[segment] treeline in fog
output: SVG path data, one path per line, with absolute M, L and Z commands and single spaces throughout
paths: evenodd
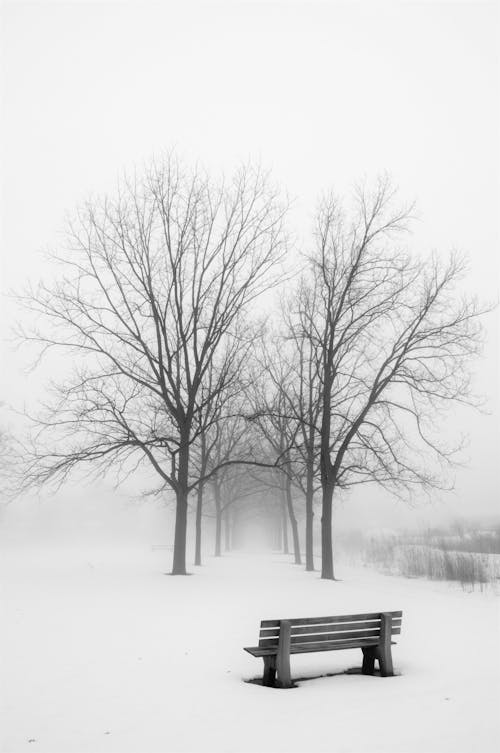
M 157 480 L 147 492 L 176 498 L 172 574 L 185 574 L 188 505 L 195 505 L 196 564 L 202 564 L 204 512 L 209 499 L 216 517 L 216 551 L 220 551 L 227 521 L 249 503 L 266 518 L 271 506 L 287 516 L 296 563 L 302 562 L 299 539 L 304 541 L 304 566 L 314 569 L 314 502 L 321 509 L 320 548 L 322 578 L 334 579 L 332 513 L 335 499 L 359 484 L 373 483 L 400 497 L 446 485 L 445 476 L 461 446 L 441 437 L 439 419 L 457 403 L 475 405 L 469 381 L 470 363 L 480 348 L 482 307 L 460 285 L 466 262 L 455 254 L 416 256 L 404 249 L 412 227 L 412 212 L 386 178 L 359 187 L 343 198 L 331 193 L 320 196 L 306 240 L 293 240 L 288 229 L 289 206 L 283 192 L 262 169 L 246 165 L 224 180 L 185 166 L 171 154 L 122 181 L 114 194 L 90 200 L 77 208 L 68 222 L 64 243 L 55 252 L 45 277 L 17 296 L 21 305 L 19 338 L 34 360 L 60 358 L 42 405 L 29 412 L 30 434 L 23 438 L 15 490 L 62 484 L 75 474 L 113 475 L 119 483 L 146 470 Z

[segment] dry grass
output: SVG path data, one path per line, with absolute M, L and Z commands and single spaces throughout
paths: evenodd
M 500 527 L 494 526 L 487 530 L 479 530 L 461 523 L 446 529 L 428 529 L 418 532 L 403 532 L 396 534 L 381 534 L 363 537 L 356 533 L 347 534 L 340 539 L 339 548 L 344 558 L 352 562 L 358 557 L 367 565 L 382 571 L 407 577 L 460 582 L 463 588 L 473 589 L 478 586 L 481 590 L 487 585 L 500 579 Z

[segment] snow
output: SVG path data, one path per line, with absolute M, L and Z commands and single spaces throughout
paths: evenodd
M 312 751 L 404 753 L 494 752 L 499 738 L 499 600 L 494 591 L 467 593 L 455 585 L 384 576 L 365 569 L 338 568 L 339 582 L 322 581 L 317 573 L 307 573 L 281 555 L 234 554 L 211 559 L 191 577 L 169 577 L 170 552 L 143 547 L 115 549 L 6 547 L 2 555 L 2 752 L 23 751 L 53 753 L 151 753 L 171 751 Z M 260 619 L 403 609 L 403 630 L 393 651 L 396 677 L 386 678 L 344 674 L 344 670 L 360 665 L 360 650 L 292 656 L 292 676 L 332 675 L 300 682 L 291 691 L 268 688 L 242 681 L 260 676 L 262 662 L 242 651 L 243 646 L 256 644 Z

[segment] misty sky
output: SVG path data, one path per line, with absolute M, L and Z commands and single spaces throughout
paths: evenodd
M 417 201 L 419 216 L 412 247 L 422 252 L 458 249 L 471 254 L 467 289 L 489 300 L 498 298 L 499 208 L 499 114 L 498 3 L 469 3 L 205 2 L 168 2 L 157 4 L 142 2 L 4 2 L 2 9 L 3 60 L 2 275 L 4 289 L 19 288 L 26 276 L 43 274 L 42 250 L 56 248 L 64 214 L 89 194 L 112 190 L 118 173 L 174 146 L 186 159 L 199 159 L 214 170 L 229 169 L 242 160 L 257 160 L 270 169 L 294 199 L 292 220 L 300 246 L 308 236 L 310 213 L 320 190 L 348 191 L 355 181 L 387 170 L 400 187 L 402 198 Z M 493 511 L 496 503 L 498 451 L 498 315 L 489 316 L 484 359 L 477 365 L 477 391 L 489 396 L 490 416 L 455 412 L 444 431 L 470 431 L 470 470 L 458 472 L 456 503 L 458 511 Z M 38 376 L 22 373 L 23 357 L 4 347 L 1 399 L 19 406 L 25 396 L 41 394 Z M 4 301 L 3 331 L 8 333 L 14 307 Z M 372 490 L 361 493 L 370 497 L 381 495 Z

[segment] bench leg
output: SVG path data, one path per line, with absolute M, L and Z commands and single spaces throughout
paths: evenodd
M 377 657 L 380 669 L 381 677 L 394 676 L 393 666 L 392 655 L 391 647 L 385 647 L 381 645 L 377 647 Z
M 264 665 L 263 679 L 262 682 L 264 686 L 273 687 L 275 683 L 276 669 L 276 655 L 271 655 L 263 657 Z
M 278 652 L 276 658 L 276 663 L 277 675 L 276 686 L 280 688 L 289 688 L 294 687 L 291 680 L 290 661 L 291 627 L 289 620 L 288 621 L 280 621 L 280 631 L 278 648 Z
M 362 674 L 369 675 L 373 675 L 375 670 L 376 646 L 369 646 L 365 648 L 362 648 L 363 656 L 362 670 Z
M 275 685 L 280 688 L 291 688 L 292 686 L 290 664 L 290 655 L 286 655 L 281 657 L 278 656 L 277 665 L 277 677 Z
M 377 656 L 379 664 L 382 677 L 393 676 L 393 667 L 391 645 L 392 623 L 392 615 L 389 613 L 383 613 L 381 616 L 381 623 L 380 642 L 377 648 Z

